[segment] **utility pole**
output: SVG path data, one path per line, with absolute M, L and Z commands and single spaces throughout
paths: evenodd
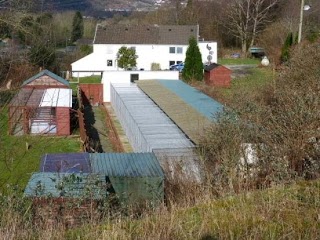
M 298 34 L 298 43 L 300 43 L 301 42 L 302 32 L 303 16 L 304 6 L 304 0 L 301 0 L 300 15 L 299 25 Z

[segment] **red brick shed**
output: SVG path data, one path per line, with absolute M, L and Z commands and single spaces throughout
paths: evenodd
M 231 75 L 232 71 L 226 67 L 215 63 L 211 63 L 213 64 L 207 65 L 204 68 L 204 76 L 205 82 L 207 85 L 225 87 L 229 87 L 231 82 Z
M 45 134 L 65 136 L 66 135 L 70 135 L 70 110 L 72 107 L 72 89 L 69 88 L 69 82 L 62 78 L 47 70 L 44 70 L 24 82 L 20 90 L 11 101 L 8 107 L 9 111 L 9 134 L 15 135 L 32 134 Z

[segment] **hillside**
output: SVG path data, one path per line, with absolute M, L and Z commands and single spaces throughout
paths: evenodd
M 99 13 L 113 11 L 130 11 L 141 10 L 143 11 L 154 10 L 155 6 L 155 1 L 153 0 L 110 0 L 106 1 L 100 0 L 56 0 L 58 1 L 52 0 L 43 0 L 36 3 L 35 6 L 36 9 L 50 11 L 57 11 L 78 10 L 83 11 L 86 13 L 95 13 L 95 12 Z

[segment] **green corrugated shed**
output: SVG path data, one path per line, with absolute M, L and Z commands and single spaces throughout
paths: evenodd
M 160 165 L 156 157 L 153 153 L 92 153 L 90 156 L 91 167 L 93 173 L 105 176 L 107 180 L 109 179 L 113 187 L 116 194 L 118 195 L 120 202 L 126 205 L 142 205 L 146 203 L 156 206 L 164 200 L 164 175 Z
M 24 195 L 28 197 L 49 197 L 58 198 L 62 197 L 67 198 L 99 199 L 103 199 L 107 197 L 106 189 L 106 185 L 104 181 L 103 182 L 104 178 L 96 174 L 76 173 L 62 173 L 42 172 L 32 174 L 25 190 Z

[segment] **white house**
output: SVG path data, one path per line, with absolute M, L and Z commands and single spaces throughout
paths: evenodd
M 185 60 L 189 39 L 192 36 L 199 40 L 199 25 L 116 25 L 104 26 L 97 24 L 95 35 L 93 42 L 93 53 L 71 64 L 75 77 L 78 71 L 79 76 L 86 76 L 105 71 L 120 70 L 117 63 L 117 51 L 123 46 L 136 49 L 137 57 L 137 70 L 151 70 L 152 63 L 156 63 L 160 65 L 160 70 L 169 70 L 169 66 L 175 64 L 182 62 Z M 203 63 L 212 62 L 217 62 L 217 43 L 212 41 L 202 41 L 198 40 L 198 44 L 202 57 Z

